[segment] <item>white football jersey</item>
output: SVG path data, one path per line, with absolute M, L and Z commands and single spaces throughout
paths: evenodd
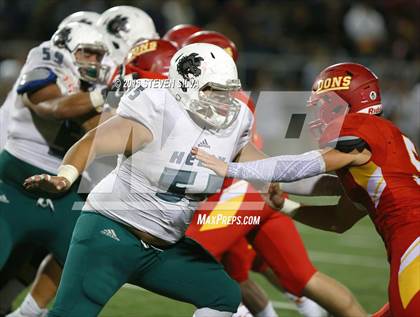
M 190 153 L 192 147 L 197 146 L 226 161 L 232 161 L 239 151 L 249 141 L 253 118 L 251 111 L 244 103 L 236 120 L 229 128 L 219 131 L 210 130 L 194 122 L 187 111 L 174 98 L 167 89 L 146 89 L 142 91 L 137 88 L 130 91 L 122 97 L 117 112 L 120 116 L 139 122 L 148 128 L 154 134 L 152 142 L 126 159 L 110 174 L 99 183 L 90 194 L 84 209 L 97 211 L 115 220 L 151 234 L 169 242 L 176 242 L 182 237 L 199 202 L 208 195 L 219 190 L 223 180 L 209 169 L 202 167 Z
M 10 107 L 6 106 L 6 104 L 0 107 L 0 151 L 4 148 L 7 138 L 7 128 L 9 120 L 9 117 Z
M 7 141 L 5 147 L 6 150 L 16 157 L 28 163 L 51 173 L 56 173 L 62 159 L 50 154 L 49 144 L 54 141 L 63 122 L 61 122 L 43 119 L 33 114 L 23 103 L 20 96 L 16 92 L 17 86 L 23 75 L 36 68 L 49 68 L 57 77 L 56 83 L 64 96 L 75 93 L 79 91 L 79 73 L 69 53 L 52 45 L 48 40 L 31 50 L 16 82 L 12 90 L 9 94 L 3 106 L 9 109 L 9 119 L 7 125 Z

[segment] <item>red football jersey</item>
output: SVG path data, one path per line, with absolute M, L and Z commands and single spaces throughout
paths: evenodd
M 336 172 L 342 181 L 347 193 L 353 201 L 363 204 L 367 209 L 378 231 L 386 242 L 399 227 L 414 221 L 420 221 L 420 161 L 414 145 L 394 124 L 383 118 L 371 115 L 354 113 L 346 115 L 341 128 L 337 122 L 329 125 L 323 135 L 320 144 L 324 146 L 334 140 L 341 140 L 345 137 L 354 136 L 363 139 L 368 145 L 372 154 L 371 159 L 362 166 L 344 168 Z

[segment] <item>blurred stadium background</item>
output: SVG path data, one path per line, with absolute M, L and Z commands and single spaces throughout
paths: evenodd
M 18 75 L 30 48 L 45 40 L 49 39 L 62 19 L 75 11 L 86 10 L 101 12 L 114 5 L 133 5 L 147 11 L 153 18 L 161 35 L 174 25 L 181 23 L 189 23 L 224 33 L 236 43 L 240 53 L 239 66 L 242 82 L 246 89 L 256 93 L 263 91 L 308 91 L 316 74 L 327 65 L 342 61 L 354 61 L 366 64 L 379 76 L 386 116 L 393 121 L 419 146 L 420 138 L 420 20 L 418 16 L 420 0 L 351 1 L 317 0 L 302 1 L 234 0 L 226 1 L 208 0 L 204 1 L 182 0 L 107 1 L 93 0 L 60 1 L 56 0 L 0 0 L 0 104 L 2 104 Z M 349 287 L 369 311 L 377 310 L 386 300 L 388 269 L 382 244 L 368 219 L 364 220 L 344 235 L 332 234 L 314 230 L 304 226 L 298 226 L 312 259 L 319 269 L 335 277 Z M 193 308 L 137 289 L 123 288 L 106 308 L 101 316 L 144 316 L 190 316 Z M 298 316 L 291 303 L 284 299 L 281 294 L 260 281 L 278 308 L 280 316 Z M 262 130 L 269 152 L 283 152 L 273 140 L 280 138 L 276 125 L 264 125 Z M 279 115 L 276 104 L 272 104 L 264 113 Z

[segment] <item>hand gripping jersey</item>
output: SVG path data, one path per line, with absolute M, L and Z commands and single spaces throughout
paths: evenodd
M 126 159 L 109 175 L 96 186 L 89 196 L 85 209 L 92 208 L 115 220 L 126 224 L 170 242 L 177 242 L 183 235 L 199 202 L 209 194 L 216 192 L 220 188 L 222 180 L 211 171 L 203 167 L 199 163 L 190 153 L 193 146 L 204 148 L 210 153 L 230 162 L 249 140 L 253 115 L 243 103 L 237 119 L 229 128 L 217 131 L 210 130 L 194 122 L 188 113 L 173 97 L 167 89 L 146 89 L 138 87 L 129 91 L 122 97 L 117 112 L 120 116 L 139 122 L 149 129 L 153 135 L 152 142 Z
M 48 84 L 56 83 L 60 89 L 63 95 L 68 95 L 79 91 L 79 82 L 78 71 L 74 65 L 68 52 L 56 48 L 47 41 L 32 49 L 29 53 L 27 59 L 15 84 L 13 90 L 9 94 L 5 102 L 4 107 L 8 107 L 10 112 L 9 117 L 7 141 L 5 147 L 6 150 L 16 157 L 30 164 L 45 170 L 51 173 L 56 173 L 57 169 L 61 162 L 61 158 L 51 155 L 49 144 L 54 141 L 60 129 L 62 122 L 57 122 L 50 120 L 45 120 L 34 115 L 23 103 L 20 96 L 16 91 L 21 88 L 20 93 L 29 92 L 43 87 Z M 24 86 L 18 88 L 18 84 L 24 76 L 37 69 L 48 74 L 48 76 L 40 76 L 41 80 L 38 78 L 29 78 Z
M 363 204 L 369 211 L 371 217 L 378 231 L 387 243 L 389 236 L 400 226 L 416 220 L 420 222 L 420 160 L 413 143 L 395 126 L 389 121 L 376 116 L 355 113 L 346 115 L 341 130 L 336 123 L 330 124 L 321 138 L 321 145 L 325 146 L 330 142 L 337 142 L 337 146 L 352 140 L 357 143 L 364 142 L 372 154 L 371 160 L 362 166 L 345 168 L 337 172 L 343 183 L 347 192 L 353 201 Z

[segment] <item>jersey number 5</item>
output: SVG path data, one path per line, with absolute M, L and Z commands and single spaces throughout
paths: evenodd
M 186 192 L 189 187 L 193 187 L 196 180 L 197 172 L 181 170 L 178 170 L 170 168 L 165 168 L 159 180 L 159 188 L 167 188 L 167 192 L 163 193 L 157 193 L 156 195 L 160 198 L 166 201 L 171 202 L 177 202 L 181 200 L 186 194 Z M 221 186 L 223 182 L 223 178 L 210 174 L 207 180 L 206 189 L 200 194 L 194 194 L 198 200 L 204 199 L 207 195 L 211 193 L 215 193 Z

